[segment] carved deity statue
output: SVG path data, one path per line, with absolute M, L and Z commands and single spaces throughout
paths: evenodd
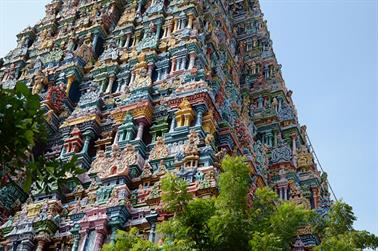
M 147 75 L 147 71 L 144 67 L 137 72 L 133 83 L 130 89 L 133 90 L 142 88 L 151 86 L 152 83 L 151 76 L 150 77 L 148 73 Z
M 105 154 L 103 150 L 99 150 L 98 152 L 97 150 L 96 158 L 93 162 L 92 165 L 92 169 L 91 167 L 90 173 L 98 173 L 102 172 L 103 165 L 105 164 Z
M 36 94 L 40 93 L 40 92 L 45 85 L 47 84 L 48 80 L 44 73 L 41 70 L 37 72 L 37 73 L 34 77 L 32 92 L 32 94 Z
M 118 22 L 118 26 L 121 26 L 128 23 L 132 23 L 134 21 L 136 14 L 136 12 L 134 8 L 126 8 L 121 17 L 119 21 Z
M 97 153 L 96 159 L 93 161 L 91 169 L 90 168 L 89 173 L 97 174 L 98 177 L 103 178 L 111 176 L 120 175 L 128 175 L 129 171 L 129 166 L 138 164 L 138 156 L 133 145 L 128 144 L 125 149 L 121 151 L 118 144 L 112 144 L 112 153 L 110 157 L 106 157 L 103 150 L 99 150 Z
M 184 147 L 184 152 L 186 156 L 194 155 L 198 155 L 199 150 L 197 145 L 199 144 L 199 140 L 198 133 L 195 131 L 193 130 L 189 133 L 188 138 L 188 142 Z
M 167 157 L 169 153 L 168 147 L 165 145 L 164 140 L 162 137 L 157 137 L 157 139 L 156 143 L 154 147 L 151 151 L 150 153 L 149 160 L 153 160 L 160 159 Z
M 150 166 L 147 161 L 144 165 L 143 170 L 141 176 L 143 178 L 152 176 L 151 166 Z

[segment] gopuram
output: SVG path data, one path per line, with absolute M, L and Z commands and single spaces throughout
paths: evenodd
M 306 136 L 306 126 L 299 126 L 297 113 L 292 100 L 292 91 L 286 88 L 281 72 L 281 66 L 276 60 L 267 26 L 257 0 L 53 0 L 46 8 L 46 15 L 39 23 L 25 29 L 17 35 L 18 46 L 6 55 L 0 63 L 0 88 L 14 88 L 16 82 L 23 81 L 34 94 L 38 94 L 45 112 L 48 131 L 48 141 L 43 156 L 67 161 L 74 155 L 78 157 L 77 164 L 87 172 L 79 176 L 80 185 L 68 182 L 64 193 L 54 192 L 46 194 L 36 189 L 29 196 L 18 187 L 3 187 L 0 191 L 1 224 L 0 231 L 0 250 L 51 250 L 98 251 L 103 244 L 114 240 L 116 230 L 136 227 L 145 238 L 157 242 L 156 224 L 167 219 L 160 202 L 160 178 L 169 171 L 186 180 L 194 197 L 217 196 L 217 178 L 220 172 L 220 161 L 225 154 L 246 156 L 250 168 L 251 176 L 250 197 L 258 187 L 271 186 L 283 200 L 291 200 L 324 214 L 331 203 L 326 174 L 319 172 Z M 300 251 L 314 246 L 318 241 L 308 228 L 300 231 L 296 245 Z

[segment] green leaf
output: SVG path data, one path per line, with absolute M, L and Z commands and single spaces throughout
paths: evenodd
M 30 189 L 33 181 L 33 178 L 31 174 L 29 173 L 27 173 L 23 184 L 23 189 L 25 192 L 29 192 Z
M 30 92 L 28 88 L 25 84 L 21 82 L 17 82 L 15 88 L 16 92 L 22 94 L 26 97 L 30 96 Z

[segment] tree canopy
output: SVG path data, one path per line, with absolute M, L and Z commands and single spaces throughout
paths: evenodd
M 103 250 L 107 251 L 116 250 L 154 250 L 175 251 L 179 250 L 218 251 L 234 250 L 263 251 L 282 251 L 291 250 L 298 230 L 305 226 L 311 226 L 315 234 L 321 238 L 323 242 L 315 249 L 324 251 L 343 250 L 360 250 L 367 247 L 378 247 L 377 237 L 365 231 L 357 231 L 352 228 L 355 217 L 350 206 L 340 201 L 334 203 L 330 209 L 327 217 L 322 218 L 314 212 L 292 202 L 280 200 L 275 192 L 268 188 L 258 188 L 255 193 L 253 202 L 251 207 L 248 206 L 248 191 L 250 180 L 248 167 L 243 157 L 226 157 L 221 163 L 223 171 L 220 175 L 218 183 L 219 189 L 219 196 L 211 198 L 193 198 L 187 191 L 188 182 L 172 174 L 166 174 L 161 183 L 162 194 L 161 198 L 166 211 L 172 214 L 171 219 L 158 224 L 158 233 L 163 237 L 158 244 L 154 244 L 137 235 L 137 230 L 133 229 L 128 232 L 120 231 L 114 244 L 106 244 Z M 138 249 L 141 245 L 147 249 Z
M 76 166 L 76 158 L 71 159 L 67 164 L 58 159 L 48 160 L 43 157 L 43 153 L 36 153 L 34 150 L 36 145 L 43 145 L 46 141 L 47 131 L 45 125 L 45 118 L 38 95 L 33 95 L 24 83 L 18 82 L 14 89 L 4 89 L 0 88 L 0 135 L 1 139 L 0 144 L 0 174 L 1 182 L 0 187 L 5 186 L 9 181 L 21 182 L 25 192 L 29 192 L 33 182 L 39 191 L 47 193 L 57 188 L 61 188 L 66 180 L 65 173 L 71 173 L 75 176 L 84 171 Z

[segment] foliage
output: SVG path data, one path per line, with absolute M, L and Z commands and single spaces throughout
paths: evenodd
M 38 144 L 43 143 L 46 139 L 46 134 L 44 114 L 42 110 L 38 95 L 32 95 L 30 91 L 24 83 L 18 82 L 14 89 L 0 89 L 0 135 L 1 139 L 0 144 L 0 172 L 1 182 L 0 186 L 5 185 L 10 179 L 17 179 L 22 176 L 24 177 L 23 188 L 25 192 L 29 192 L 33 182 L 39 191 L 47 193 L 60 188 L 64 185 L 66 173 L 70 173 L 76 176 L 84 171 L 76 166 L 76 157 L 67 163 L 65 163 L 60 160 L 47 160 L 33 153 L 33 148 Z
M 248 192 L 250 179 L 248 166 L 245 163 L 245 159 L 241 157 L 234 157 L 226 156 L 223 160 L 221 164 L 223 171 L 220 176 L 218 184 L 220 191 L 220 193 L 216 201 L 217 208 L 220 209 L 221 208 L 227 210 L 234 210 L 236 209 L 241 211 L 246 212 L 247 208 L 247 194 Z
M 64 162 L 61 160 L 52 160 L 46 161 L 43 157 L 39 157 L 36 161 L 31 162 L 28 166 L 26 173 L 27 180 L 24 183 L 24 190 L 29 190 L 33 180 L 36 188 L 39 193 L 48 193 L 55 190 L 61 190 L 64 186 L 67 181 L 68 177 L 66 176 L 72 176 L 71 179 L 78 184 L 80 182 L 76 175 L 83 174 L 85 170 L 76 166 L 77 157 L 73 157 L 69 162 Z M 75 174 L 74 176 L 71 174 Z
M 326 218 L 321 219 L 324 228 L 322 228 L 320 234 L 322 238 L 322 243 L 315 249 L 321 251 L 334 251 L 338 250 L 353 251 L 362 250 L 366 248 L 378 248 L 378 237 L 366 231 L 359 231 L 353 229 L 353 224 L 356 219 L 351 206 L 342 201 L 336 201 L 331 207 Z
M 40 108 L 39 96 L 35 95 L 32 95 L 26 85 L 21 83 L 17 83 L 14 89 L 0 89 L 0 135 L 1 139 L 0 144 L 0 173 L 3 183 L 3 184 L 14 175 L 22 171 L 27 159 L 31 158 L 31 152 L 32 148 L 36 143 L 36 138 L 41 138 L 43 135 L 43 114 Z
M 117 251 L 121 250 L 126 251 L 158 251 L 159 249 L 157 246 L 152 243 L 138 236 L 138 229 L 136 228 L 132 228 L 129 232 L 121 231 L 123 230 L 118 230 L 116 234 L 116 239 L 114 244 L 108 243 L 110 244 L 105 244 L 102 249 L 104 251 Z
M 215 250 L 248 250 L 248 245 L 250 225 L 248 220 L 247 197 L 250 179 L 248 166 L 245 163 L 244 158 L 238 157 L 231 158 L 233 157 L 226 156 L 221 164 L 223 172 L 220 176 L 218 184 L 220 192 L 219 196 L 216 199 L 216 211 L 214 215 L 210 220 L 209 223 L 214 240 L 214 246 Z
M 165 177 L 161 182 L 161 188 L 163 192 L 162 195 L 162 200 L 165 205 L 165 210 L 179 214 L 184 210 L 192 196 L 187 192 L 187 183 L 183 180 L 177 178 L 174 174 L 168 173 Z
M 352 227 L 355 217 L 350 206 L 341 202 L 335 202 L 326 218 L 318 218 L 314 212 L 292 202 L 280 200 L 275 192 L 268 188 L 258 188 L 255 192 L 252 207 L 248 207 L 248 190 L 250 182 L 249 171 L 244 159 L 240 157 L 227 157 L 222 162 L 222 172 L 218 180 L 219 194 L 216 198 L 193 198 L 187 191 L 188 185 L 186 181 L 172 174 L 168 174 L 161 180 L 162 200 L 165 212 L 172 215 L 170 219 L 159 224 L 158 231 L 163 237 L 159 242 L 161 251 L 191 251 L 198 250 L 205 251 L 242 250 L 261 251 L 289 251 L 294 238 L 301 227 L 311 225 L 323 239 L 322 244 L 316 249 L 323 251 L 349 250 L 353 251 L 368 247 L 377 247 L 377 237 L 365 231 L 355 231 Z M 121 235 L 114 245 L 108 244 L 106 250 L 140 250 L 138 249 L 130 249 L 139 245 L 140 240 L 133 241 L 128 247 L 125 243 L 132 239 L 132 232 Z
M 299 228 L 309 224 L 310 220 L 313 215 L 311 211 L 305 209 L 301 206 L 296 205 L 291 202 L 280 203 L 277 209 L 270 217 L 271 228 L 271 232 L 281 239 L 281 247 L 285 249 L 290 249 L 290 245 L 292 241 L 293 236 L 295 236 Z
M 252 237 L 249 243 L 251 250 L 255 250 L 274 251 L 280 251 L 284 250 L 280 247 L 282 240 L 278 237 L 276 236 L 272 233 L 261 232 L 255 231 L 257 232 L 253 232 Z
M 191 196 L 187 191 L 188 183 L 172 174 L 167 174 L 162 180 L 162 201 L 167 212 L 176 214 L 175 216 L 169 220 L 160 224 L 158 230 L 159 232 L 164 233 L 165 237 L 164 247 L 163 250 L 191 250 L 197 248 L 200 250 L 204 250 L 211 247 L 209 228 L 207 223 L 209 219 L 214 213 L 215 208 L 213 199 L 200 199 L 198 198 L 191 200 Z
M 290 250 L 290 245 L 299 228 L 309 224 L 312 220 L 314 216 L 313 212 L 291 202 L 279 200 L 277 194 L 267 188 L 262 188 L 256 190 L 252 208 L 250 214 L 252 238 L 249 242 L 251 250 Z M 260 249 L 256 247 L 265 247 L 268 249 Z

